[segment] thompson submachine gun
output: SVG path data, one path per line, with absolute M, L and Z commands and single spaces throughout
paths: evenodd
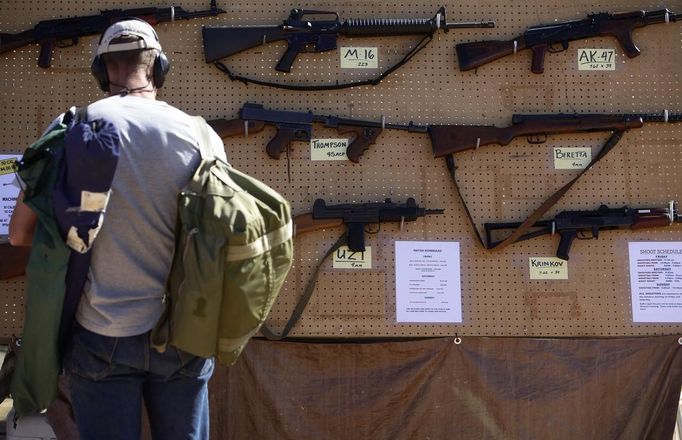
M 636 230 L 648 228 L 669 226 L 675 223 L 682 223 L 682 218 L 675 202 L 671 201 L 668 207 L 634 209 L 626 207 L 612 209 L 602 204 L 597 210 L 589 211 L 562 211 L 552 219 L 538 221 L 532 226 L 537 229 L 519 237 L 516 242 L 534 238 L 539 236 L 559 234 L 560 240 L 556 256 L 564 260 L 568 260 L 571 246 L 575 239 L 597 239 L 601 230 L 629 229 Z M 502 241 L 492 241 L 492 232 L 498 230 L 508 230 L 516 228 L 522 223 L 484 223 L 487 245 L 489 249 Z

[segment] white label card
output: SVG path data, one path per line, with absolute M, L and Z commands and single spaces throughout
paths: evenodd
M 400 241 L 395 241 L 396 305 L 397 323 L 462 323 L 462 318 L 460 267 L 460 243 L 454 242 Z
M 529 277 L 533 280 L 564 280 L 568 279 L 568 261 L 555 257 L 529 257 Z
M 346 246 L 342 246 L 333 253 L 333 263 L 332 267 L 336 269 L 372 269 L 372 259 L 371 246 L 365 246 L 365 252 L 360 252 L 352 251 Z
M 585 70 L 601 71 L 605 70 L 615 70 L 615 62 L 616 54 L 615 49 L 578 49 L 578 70 Z
M 8 231 L 9 221 L 15 206 L 18 195 L 20 191 L 19 187 L 14 184 L 15 178 L 15 174 L 18 165 L 17 161 L 21 158 L 21 155 L 14 155 L 0 154 L 0 235 L 8 235 Z
M 663 323 L 682 322 L 682 242 L 630 242 L 629 247 L 630 276 L 633 322 L 658 322 Z
M 348 147 L 349 143 L 348 139 L 311 139 L 310 145 L 311 157 L 312 161 L 346 160 L 348 160 L 346 151 Z
M 591 148 L 571 148 L 555 147 L 553 150 L 554 165 L 555 169 L 567 170 L 572 169 L 583 169 L 587 167 L 592 160 L 592 152 Z
M 339 52 L 340 54 L 340 67 L 344 69 L 374 69 L 378 68 L 378 47 L 341 47 Z

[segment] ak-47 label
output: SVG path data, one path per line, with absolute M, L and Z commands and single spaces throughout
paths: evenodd
M 348 160 L 346 152 L 348 145 L 348 139 L 311 139 L 310 145 L 311 153 L 311 161 Z
M 591 148 L 555 147 L 553 150 L 554 168 L 556 169 L 568 170 L 573 169 L 584 169 L 592 162 L 592 152 Z
M 615 70 L 615 60 L 616 56 L 615 49 L 578 49 L 578 70 L 592 70 L 596 71 L 607 70 Z
M 339 52 L 340 54 L 340 67 L 343 69 L 378 69 L 378 47 L 341 47 Z
M 372 254 L 370 246 L 366 246 L 364 252 L 352 251 L 346 246 L 342 246 L 333 253 L 333 263 L 332 267 L 336 269 L 372 269 Z
M 19 187 L 14 184 L 15 177 L 14 173 L 18 170 L 18 160 L 22 157 L 19 155 L 14 155 L 0 154 L 0 236 L 6 236 L 8 233 L 8 227 L 10 218 L 14 209 L 19 192 Z

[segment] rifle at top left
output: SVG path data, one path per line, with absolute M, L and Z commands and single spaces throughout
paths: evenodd
M 141 19 L 152 25 L 163 22 L 213 16 L 227 12 L 217 7 L 216 0 L 212 0 L 209 9 L 205 10 L 188 12 L 181 7 L 174 6 L 163 8 L 150 7 L 144 8 L 103 10 L 97 15 L 71 17 L 40 21 L 34 28 L 14 34 L 6 33 L 0 33 L 0 54 L 32 44 L 40 44 L 41 47 L 37 65 L 44 68 L 50 67 L 52 62 L 52 54 L 55 47 L 62 48 L 76 45 L 81 37 L 100 34 L 111 24 L 121 19 L 133 17 Z

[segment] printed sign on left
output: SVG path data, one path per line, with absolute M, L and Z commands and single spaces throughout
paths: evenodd
M 9 221 L 15 205 L 19 192 L 19 188 L 15 182 L 15 174 L 17 170 L 18 162 L 22 155 L 16 155 L 0 154 L 0 236 L 4 236 L 8 235 L 8 231 Z

